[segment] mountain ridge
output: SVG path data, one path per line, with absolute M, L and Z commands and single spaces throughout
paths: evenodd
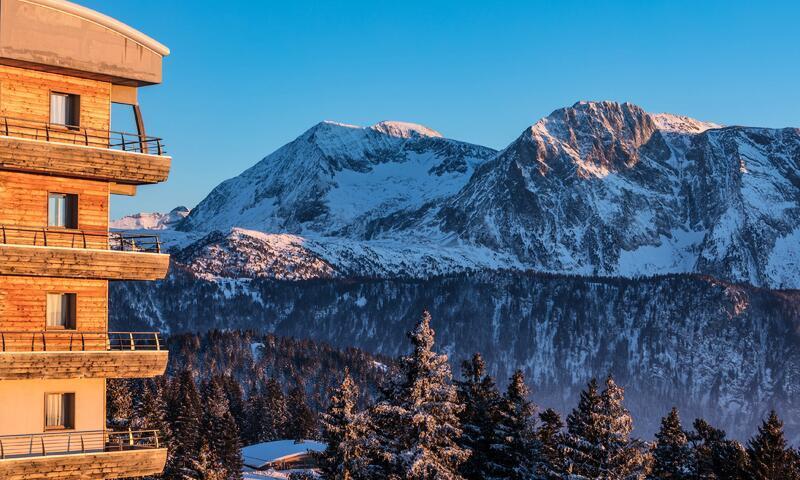
M 181 249 L 217 231 L 226 236 L 242 236 L 232 229 L 303 237 L 304 258 L 318 257 L 345 275 L 423 276 L 474 269 L 514 268 L 589 275 L 629 276 L 693 272 L 775 288 L 800 288 L 800 165 L 800 130 L 724 126 L 671 114 L 650 114 L 632 103 L 582 102 L 557 110 L 525 129 L 515 141 L 501 151 L 444 138 L 430 128 L 404 122 L 381 122 L 368 128 L 323 121 L 238 176 L 221 183 L 166 238 Z M 265 249 L 280 255 L 268 237 L 256 235 Z M 270 276 L 269 270 L 258 269 L 258 275 Z

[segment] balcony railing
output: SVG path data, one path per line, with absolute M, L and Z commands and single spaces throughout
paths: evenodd
M 118 150 L 129 152 L 162 155 L 166 154 L 162 139 L 138 134 L 95 129 L 84 127 L 33 121 L 25 119 L 10 117 L 0 117 L 0 135 L 12 137 L 88 146 Z
M 148 449 L 156 449 L 161 447 L 159 433 L 155 430 L 131 431 L 117 431 L 100 430 L 96 431 L 68 431 L 38 434 L 12 435 L 0 436 L 0 459 L 35 457 L 54 455 L 76 454 Z
M 53 330 L 45 331 L 0 331 L 0 352 L 23 352 L 46 351 L 54 352 L 91 351 L 160 351 L 165 348 L 159 332 L 101 332 Z
M 0 225 L 0 243 L 22 245 L 106 249 L 121 251 L 153 253 L 161 253 L 161 244 L 160 239 L 157 235 L 147 234 L 135 234 L 118 232 L 94 231 L 46 227 L 37 228 Z

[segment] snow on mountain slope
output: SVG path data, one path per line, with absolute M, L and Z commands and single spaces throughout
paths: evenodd
M 110 223 L 110 228 L 124 230 L 164 230 L 172 227 L 176 224 L 184 219 L 189 213 L 189 209 L 183 206 L 179 206 L 167 213 L 138 213 L 126 216 L 111 222 Z
M 773 268 L 787 253 L 785 243 L 775 251 L 776 243 L 800 227 L 800 131 L 796 129 L 769 129 L 738 127 L 714 128 L 697 121 L 656 119 L 635 105 L 606 102 L 580 102 L 569 108 L 560 109 L 530 128 L 494 159 L 481 166 L 462 190 L 447 200 L 435 216 L 428 215 L 416 228 L 439 228 L 468 242 L 515 255 L 519 262 L 534 269 L 565 273 L 632 276 L 694 271 L 762 286 L 800 287 L 800 279 L 785 283 L 786 275 Z M 659 128 L 670 125 L 665 133 Z
M 501 152 L 444 138 L 427 127 L 401 122 L 384 122 L 365 128 L 329 122 L 320 123 L 240 175 L 217 186 L 177 228 L 175 245 L 182 248 L 217 231 L 212 240 L 226 243 L 236 228 L 248 232 L 248 246 L 264 244 L 258 266 L 232 267 L 230 261 L 249 262 L 247 254 L 229 256 L 224 270 L 284 278 L 287 262 L 322 261 L 329 269 L 296 263 L 295 271 L 330 276 L 426 276 L 484 268 L 530 269 L 573 274 L 623 276 L 694 272 L 766 287 L 800 288 L 799 246 L 794 240 L 800 227 L 800 130 L 728 127 L 671 114 L 649 114 L 636 105 L 611 102 L 579 102 L 539 120 Z M 283 253 L 281 237 L 253 237 L 254 230 L 272 235 L 291 234 L 301 238 Z M 272 257 L 281 270 L 271 271 L 263 259 Z
M 180 230 L 207 232 L 238 227 L 275 233 L 338 235 L 359 235 L 367 221 L 399 211 L 414 209 L 457 191 L 466 183 L 475 167 L 495 154 L 493 149 L 442 138 L 439 133 L 422 126 L 399 122 L 382 122 L 372 127 L 365 128 L 324 121 L 313 127 L 292 142 L 282 147 L 240 175 L 219 185 L 197 206 L 180 226 Z

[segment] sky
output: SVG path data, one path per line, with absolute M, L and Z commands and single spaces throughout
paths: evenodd
M 139 98 L 148 134 L 163 138 L 174 161 L 168 182 L 139 188 L 137 196 L 112 198 L 112 218 L 140 211 L 166 211 L 180 204 L 192 208 L 220 182 L 238 174 L 323 119 L 366 126 L 388 119 L 425 124 L 451 138 L 498 148 L 506 146 L 527 127 L 554 110 L 582 100 L 630 101 L 651 112 L 677 113 L 717 123 L 769 127 L 800 127 L 800 2 L 710 1 L 403 1 L 336 1 L 74 0 L 124 22 L 167 45 L 172 53 L 164 61 L 164 84 L 141 89 Z

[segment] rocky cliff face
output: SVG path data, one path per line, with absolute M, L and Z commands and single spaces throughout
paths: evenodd
M 167 280 L 155 284 L 135 282 L 113 284 L 111 291 L 111 324 L 122 329 L 162 328 L 174 332 L 220 329 L 249 329 L 328 342 L 338 346 L 353 346 L 392 356 L 406 352 L 405 335 L 424 308 L 432 310 L 438 345 L 456 364 L 479 350 L 502 383 L 518 367 L 523 369 L 533 388 L 536 402 L 566 412 L 576 404 L 578 393 L 588 379 L 613 373 L 627 389 L 627 397 L 641 435 L 650 436 L 657 428 L 658 419 L 676 404 L 687 420 L 699 415 L 730 430 L 734 435 L 749 436 L 765 411 L 773 407 L 780 410 L 791 435 L 800 440 L 800 292 L 773 291 L 721 282 L 709 277 L 680 275 L 639 280 L 577 277 L 509 272 L 488 272 L 440 277 L 424 280 L 321 280 L 299 281 L 249 280 L 226 281 L 201 279 L 176 266 Z

